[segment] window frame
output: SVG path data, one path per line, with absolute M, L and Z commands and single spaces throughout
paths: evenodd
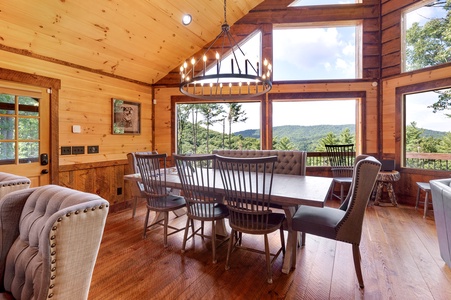
M 268 149 L 266 144 L 267 138 L 267 134 L 265 129 L 267 125 L 267 120 L 265 116 L 266 108 L 267 107 L 265 99 L 265 94 L 248 100 L 244 100 L 240 99 L 236 100 L 231 99 L 226 101 L 219 101 L 221 100 L 213 101 L 201 100 L 197 99 L 187 96 L 171 96 L 171 124 L 173 124 L 171 127 L 171 153 L 177 153 L 177 119 L 176 115 L 177 111 L 176 106 L 178 104 L 197 104 L 216 103 L 220 103 L 224 104 L 229 103 L 256 103 L 256 102 L 260 104 L 260 149 Z
M 408 170 L 409 173 L 426 175 L 437 176 L 442 176 L 449 177 L 449 171 L 441 170 L 436 170 L 413 168 L 406 167 L 405 137 L 406 128 L 405 101 L 405 94 L 412 94 L 424 92 L 441 89 L 451 88 L 451 78 L 445 78 L 436 80 L 423 82 L 415 84 L 397 87 L 395 90 L 395 97 L 396 101 L 395 106 L 395 161 L 400 163 L 396 168 L 402 170 Z
M 273 122 L 272 118 L 273 112 L 273 103 L 280 101 L 302 101 L 327 100 L 331 99 L 339 100 L 355 98 L 357 103 L 356 102 L 355 135 L 355 148 L 356 153 L 366 153 L 366 143 L 363 142 L 366 140 L 366 131 L 364 127 L 366 123 L 366 91 L 355 91 L 353 92 L 325 92 L 311 93 L 307 92 L 295 93 L 272 93 L 268 95 L 268 115 L 272 117 L 268 119 L 268 140 L 271 141 L 271 146 L 273 139 Z
M 401 69 L 401 73 L 406 73 L 424 70 L 430 68 L 438 66 L 442 66 L 450 63 L 451 62 L 446 63 L 438 64 L 417 69 L 413 70 L 407 70 L 407 61 L 406 56 L 407 44 L 406 40 L 407 22 L 406 14 L 414 11 L 434 2 L 434 0 L 430 0 L 428 1 L 420 1 L 411 5 L 407 9 L 402 10 L 401 15 L 401 19 L 400 26 L 401 24 L 400 41 L 401 47 L 400 51 Z
M 275 30 L 282 29 L 301 29 L 324 28 L 344 27 L 348 27 L 355 26 L 355 78 L 324 78 L 294 79 L 290 79 L 278 80 L 276 81 L 285 82 L 303 81 L 310 80 L 321 81 L 336 80 L 357 80 L 363 78 L 363 20 L 347 20 L 343 21 L 323 22 L 290 23 L 285 23 L 273 24 L 273 36 Z M 274 58 L 274 53 L 273 56 L 273 78 L 274 76 L 275 68 L 277 67 Z M 273 53 L 274 51 L 274 42 L 273 44 Z

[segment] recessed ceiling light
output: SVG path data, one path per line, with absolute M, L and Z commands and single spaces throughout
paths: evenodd
M 183 26 L 184 24 L 185 26 L 190 24 L 192 20 L 192 16 L 189 14 L 185 14 L 182 19 Z

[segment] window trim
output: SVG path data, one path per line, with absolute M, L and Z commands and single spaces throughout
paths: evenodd
M 404 95 L 424 92 L 451 87 L 451 78 L 440 79 L 397 87 L 395 90 L 395 160 L 397 163 L 397 169 L 402 170 L 407 170 L 411 173 L 426 175 L 441 176 L 449 177 L 449 171 L 433 170 L 425 169 L 409 168 L 405 167 L 405 161 L 406 157 L 404 143 L 405 145 L 405 121 L 406 117 L 405 114 Z
M 342 21 L 313 22 L 297 23 L 281 23 L 273 24 L 273 30 L 284 29 L 297 29 L 320 28 L 347 27 L 355 26 L 355 78 L 336 78 L 314 79 L 303 79 L 281 80 L 281 82 L 291 82 L 309 80 L 318 80 L 322 81 L 335 80 L 357 80 L 363 78 L 363 20 L 344 20 Z M 274 64 L 274 56 L 273 58 L 273 66 Z
M 191 104 L 214 103 L 227 103 L 260 102 L 260 144 L 261 149 L 267 149 L 266 140 L 267 142 L 267 134 L 265 129 L 267 125 L 267 119 L 264 113 L 267 111 L 266 107 L 265 94 L 257 97 L 251 98 L 249 100 L 245 100 L 239 99 L 240 100 L 229 99 L 223 101 L 219 100 L 215 101 L 209 101 L 196 99 L 188 96 L 171 96 L 171 153 L 176 153 L 177 142 L 176 139 L 177 135 L 176 116 L 176 104 Z
M 272 129 L 273 125 L 272 120 L 273 110 L 272 112 L 273 102 L 282 101 L 280 100 L 301 101 L 306 100 L 310 101 L 314 100 L 335 99 L 337 100 L 353 98 L 357 99 L 355 136 L 356 146 L 355 144 L 356 153 L 366 153 L 366 131 L 366 91 L 354 91 L 350 92 L 312 92 L 290 93 L 272 93 L 268 95 L 268 115 L 272 117 L 268 121 L 267 133 L 268 135 L 268 141 L 271 141 L 270 145 L 272 145 L 273 135 Z

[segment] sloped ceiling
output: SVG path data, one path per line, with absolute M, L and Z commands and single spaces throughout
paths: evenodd
M 0 50 L 15 52 L 76 67 L 80 67 L 144 83 L 155 83 L 216 37 L 224 20 L 223 0 L 41 0 L 1 0 L 0 5 Z M 231 25 L 244 16 L 263 0 L 228 0 L 227 5 L 227 21 Z M 181 20 L 184 13 L 189 13 L 194 17 L 191 26 L 182 26 Z

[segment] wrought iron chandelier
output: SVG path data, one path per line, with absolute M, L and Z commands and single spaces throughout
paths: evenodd
M 271 77 L 272 71 L 272 64 L 265 58 L 262 65 L 257 61 L 255 65 L 250 60 L 245 57 L 245 53 L 235 41 L 230 32 L 230 27 L 227 22 L 226 15 L 226 0 L 224 0 L 224 22 L 221 27 L 221 32 L 207 49 L 201 59 L 192 58 L 188 63 L 186 60 L 180 68 L 180 92 L 191 97 L 202 99 L 220 100 L 233 99 L 246 99 L 262 95 L 270 91 L 272 87 Z M 232 56 L 230 63 L 230 70 L 225 71 L 221 70 L 222 65 L 225 61 L 220 59 L 231 52 Z M 221 52 L 213 53 L 212 47 L 219 41 L 222 41 Z M 243 58 L 239 61 L 236 54 L 237 49 L 241 52 Z M 227 48 L 226 42 L 229 43 Z

